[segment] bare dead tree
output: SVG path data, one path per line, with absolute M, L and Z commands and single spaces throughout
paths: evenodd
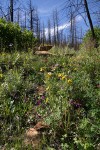
M 8 6 L 7 18 L 7 21 L 10 21 L 10 7 Z
M 38 36 L 39 37 L 40 36 L 39 29 L 39 18 L 37 10 L 38 9 L 34 6 L 33 5 L 32 0 L 29 0 L 28 8 L 29 14 L 28 13 L 29 19 L 28 18 L 29 22 L 29 26 L 30 30 L 35 34 L 33 35 L 37 37 Z
M 53 31 L 54 29 L 53 33 L 54 31 L 53 35 L 54 33 L 53 38 L 53 42 L 55 46 L 56 44 L 56 20 L 55 15 L 55 11 L 53 11 Z
M 92 37 L 94 41 L 95 39 L 95 34 L 92 20 L 89 10 L 88 4 L 87 0 L 84 0 L 84 4 L 86 11 L 88 19 L 90 26 L 92 34 Z
M 13 17 L 14 14 L 13 11 L 13 7 L 14 1 L 12 0 L 10 0 L 10 21 L 13 22 L 14 15 Z
M 26 14 L 26 10 L 25 12 L 25 23 L 24 27 L 26 30 L 26 16 L 27 18 Z
M 34 11 L 33 25 L 34 29 L 34 34 L 38 39 L 40 42 L 40 18 L 39 17 L 37 7 Z
M 32 0 L 29 1 L 29 5 L 30 17 L 30 28 L 32 32 L 33 30 L 33 15 L 34 7 L 32 7 Z
M 63 44 L 63 30 L 60 31 L 59 41 L 59 45 L 62 46 Z
M 1 18 L 5 18 L 7 21 L 7 16 L 8 16 L 4 11 L 1 5 L 0 7 L 0 14 Z
M 36 35 L 40 43 L 40 20 L 38 16 L 37 15 L 36 27 Z
M 58 46 L 59 44 L 59 15 L 57 9 L 55 11 L 55 16 L 56 28 L 56 42 Z
M 71 9 L 71 10 L 70 14 L 71 12 L 70 17 L 70 23 L 71 21 L 70 29 L 70 33 L 71 43 L 71 47 L 74 47 L 74 19 L 72 10 L 72 6 Z
M 51 23 L 49 18 L 48 21 L 48 43 L 51 44 Z
M 0 10 L 2 15 L 2 18 L 5 18 L 8 21 L 14 22 L 15 20 L 14 12 L 17 12 L 18 8 L 15 8 L 16 5 L 16 1 L 15 0 L 10 0 L 8 1 L 6 0 L 4 1 L 4 3 L 2 2 L 3 7 L 0 6 Z M 16 13 L 16 14 L 18 14 Z M 6 5 L 5 4 L 6 4 Z M 17 15 L 16 16 L 17 16 Z
M 43 23 L 42 36 L 42 41 L 43 47 L 46 41 L 45 30 L 45 28 L 44 23 Z
M 70 41 L 69 44 L 71 48 L 72 46 L 75 50 L 77 44 L 76 31 L 76 22 L 75 13 L 72 2 L 70 2 L 69 16 L 70 20 L 70 33 L 69 37 Z
M 18 6 L 17 15 L 17 22 L 19 25 L 20 19 L 20 8 Z
M 67 12 L 70 12 L 70 13 L 67 14 L 69 17 L 71 12 L 68 10 L 72 7 L 73 9 L 72 13 L 76 15 L 73 16 L 77 17 L 75 16 L 81 15 L 81 16 L 84 20 L 86 24 L 86 19 L 88 19 L 88 20 L 92 34 L 92 39 L 95 40 L 95 35 L 93 23 L 92 17 L 90 13 L 89 7 L 89 3 L 90 4 L 93 2 L 89 2 L 86 0 L 71 0 L 66 2 L 68 3 L 66 6 Z M 84 15 L 85 13 L 87 17 L 85 18 L 84 19 Z M 96 3 L 95 1 L 94 3 Z

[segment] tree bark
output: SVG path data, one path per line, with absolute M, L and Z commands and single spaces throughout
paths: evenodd
M 53 35 L 54 33 L 53 38 L 53 42 L 55 46 L 56 44 L 56 22 L 55 13 L 55 9 L 53 12 Z
M 32 6 L 32 0 L 30 0 L 29 8 L 30 6 L 29 10 L 30 8 L 30 28 L 33 33 L 33 14 L 34 8 Z
M 13 0 L 10 0 L 10 21 L 13 22 Z
M 51 23 L 49 18 L 48 21 L 48 42 L 51 46 Z
M 92 37 L 94 41 L 95 39 L 95 34 L 93 25 L 92 21 L 89 10 L 87 0 L 84 0 L 84 3 L 87 15 L 89 22 L 92 34 Z

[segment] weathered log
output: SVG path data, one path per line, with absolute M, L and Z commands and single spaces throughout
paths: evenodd
M 50 50 L 53 46 L 52 45 L 49 45 L 45 46 L 40 46 L 38 47 L 38 51 L 46 51 Z
M 47 56 L 48 55 L 52 55 L 52 53 L 45 51 L 36 51 L 35 54 L 40 55 Z

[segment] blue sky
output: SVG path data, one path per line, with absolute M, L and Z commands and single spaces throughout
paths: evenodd
M 41 21 L 45 23 L 45 27 L 46 26 L 48 18 L 50 18 L 52 21 L 52 13 L 55 8 L 57 8 L 60 13 L 59 16 L 60 14 L 59 23 L 59 29 L 69 28 L 70 24 L 69 25 L 69 20 L 67 20 L 67 17 L 65 13 L 66 13 L 65 11 L 61 13 L 61 9 L 63 9 L 66 4 L 67 6 L 66 0 L 32 0 L 34 7 L 35 5 L 38 9 L 39 15 L 41 19 Z M 89 27 L 88 20 L 86 19 L 86 15 L 84 14 L 83 16 L 85 17 L 87 24 L 87 26 L 84 21 L 80 15 L 78 16 L 77 16 L 76 20 L 77 26 L 79 29 L 79 31 L 82 27 L 83 28 L 83 32 L 85 32 Z M 97 0 L 88 0 L 89 4 L 90 11 L 92 14 L 92 11 L 100 9 L 100 2 L 98 3 L 93 4 L 95 3 L 93 2 Z M 96 24 L 96 15 L 94 16 L 95 15 L 91 15 L 93 16 L 93 21 L 94 25 Z M 25 2 L 25 0 L 24 0 L 24 4 Z
M 63 13 L 62 10 L 64 7 L 66 3 L 66 0 L 33 0 L 33 5 L 37 7 L 38 9 L 39 15 L 41 19 L 41 21 L 45 23 L 46 32 L 47 34 L 47 29 L 46 27 L 48 18 L 50 18 L 51 22 L 52 20 L 52 14 L 53 10 L 57 8 L 57 9 L 59 13 L 59 30 L 66 29 L 64 30 L 69 29 L 70 25 L 69 20 L 68 21 L 65 14 L 65 10 Z M 77 18 L 77 25 L 81 24 L 80 23 L 80 22 L 83 23 L 82 18 L 83 17 L 79 16 Z M 53 29 L 51 29 L 51 32 L 53 32 Z M 86 27 L 87 26 L 84 26 L 84 30 Z
M 49 17 L 52 22 L 52 14 L 53 10 L 57 8 L 59 13 L 60 13 L 59 16 L 59 30 L 63 29 L 67 30 L 70 26 L 69 19 L 68 20 L 66 13 L 67 15 L 66 10 L 64 11 L 61 10 L 63 9 L 65 5 L 67 6 L 66 0 L 32 0 L 33 6 L 37 7 L 39 14 L 39 16 L 41 20 L 41 22 L 44 22 L 46 30 L 47 33 L 47 21 Z M 87 27 L 84 21 L 80 15 L 77 16 L 76 21 L 77 29 L 80 31 L 82 27 L 84 33 L 89 27 L 88 20 L 87 21 L 86 16 L 84 13 L 83 15 L 85 18 L 87 22 L 88 26 Z M 94 1 L 97 1 L 95 0 L 88 0 L 89 4 L 89 6 L 91 13 L 94 11 L 98 10 L 99 9 L 100 11 L 100 2 L 94 4 Z M 14 0 L 16 4 L 17 4 L 23 8 L 25 10 L 27 7 L 28 2 L 29 4 L 29 0 Z M 8 0 L 0 0 L 0 3 L 5 7 L 7 7 L 9 2 Z M 96 23 L 96 15 L 92 15 L 93 19 L 94 26 Z M 6 9 L 7 11 L 7 8 Z
M 37 7 L 39 14 L 40 17 L 43 22 L 46 22 L 48 18 L 51 18 L 53 10 L 57 8 L 59 10 L 64 7 L 64 2 L 65 4 L 66 0 L 32 0 L 32 2 L 33 6 Z M 28 0 L 22 0 L 22 5 L 25 7 L 28 2 Z

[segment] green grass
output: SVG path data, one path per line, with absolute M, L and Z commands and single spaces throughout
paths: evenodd
M 95 49 L 89 51 L 81 50 L 77 52 L 66 49 L 58 49 L 54 48 L 50 50 L 56 54 L 57 49 L 57 55 L 51 56 L 47 58 L 40 56 L 33 55 L 32 52 L 24 52 L 4 53 L 4 52 L 0 54 L 0 131 L 0 146 L 1 150 L 4 146 L 8 150 L 14 147 L 16 150 L 25 149 L 32 149 L 31 145 L 27 147 L 23 142 L 24 138 L 24 134 L 26 129 L 32 126 L 32 127 L 38 122 L 40 118 L 44 120 L 50 126 L 49 135 L 44 136 L 41 142 L 41 147 L 45 146 L 46 149 L 50 149 L 75 150 L 92 150 L 96 149 L 99 143 L 100 131 L 100 121 L 99 117 L 100 111 L 100 99 L 99 101 L 100 93 L 100 61 L 100 53 Z M 41 85 L 45 87 L 45 91 L 42 95 L 37 92 L 37 87 Z M 68 54 L 70 53 L 74 54 L 71 58 Z
M 69 47 L 54 47 L 56 46 L 52 47 L 53 48 L 49 51 L 53 54 L 56 55 L 61 55 L 59 56 L 63 55 L 62 56 L 70 54 L 75 54 L 75 53 L 74 49 L 70 49 Z

